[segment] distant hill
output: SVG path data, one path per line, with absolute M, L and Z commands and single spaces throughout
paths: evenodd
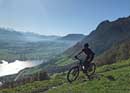
M 79 41 L 85 37 L 85 35 L 81 34 L 69 34 L 65 36 L 61 36 L 51 35 L 42 35 L 31 32 L 21 32 L 10 29 L 0 28 L 0 41 L 4 41 L 2 42 L 7 41 L 17 41 L 21 40 L 19 41 L 32 42 L 47 41 L 51 41 L 62 40 L 60 41 L 66 40 L 66 42 L 69 41 L 77 41 L 75 42 Z
M 0 40 L 1 42 L 14 41 L 22 41 L 22 37 L 21 39 L 22 33 L 14 31 L 15 30 L 7 30 L 9 29 L 0 28 Z
M 29 32 L 24 32 L 26 33 L 22 33 L 23 37 L 25 41 L 33 42 L 46 41 L 53 41 L 59 38 L 60 38 L 60 36 L 50 35 L 51 36 L 44 35 L 40 35 L 35 33 Z
M 8 42 L 6 41 L 17 41 L 21 40 L 19 41 L 30 42 L 35 42 L 42 41 L 53 40 L 58 38 L 61 36 L 51 36 L 41 35 L 31 32 L 20 32 L 13 30 L 8 29 L 0 28 L 0 41 L 4 42 L 4 41 Z
M 58 39 L 63 40 L 69 40 L 76 41 L 74 40 L 78 41 L 76 40 L 80 41 L 81 40 L 86 36 L 82 34 L 69 34 L 65 36 L 64 36 Z

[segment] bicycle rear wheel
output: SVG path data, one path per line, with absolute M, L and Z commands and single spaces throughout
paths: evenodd
M 86 75 L 87 74 L 89 76 L 93 75 L 94 74 L 96 69 L 96 65 L 94 63 L 90 63 L 87 69 Z
M 76 80 L 79 75 L 79 67 L 77 66 L 73 67 L 72 67 L 69 71 L 67 75 L 67 79 L 69 83 L 70 81 L 70 83 Z

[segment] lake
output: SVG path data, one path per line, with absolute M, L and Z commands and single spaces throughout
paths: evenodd
M 38 65 L 42 63 L 44 61 L 28 61 L 30 60 L 26 61 L 23 61 L 17 60 L 13 62 L 10 63 L 4 60 L 1 60 L 0 67 L 0 76 L 2 76 L 14 74 L 18 73 L 19 71 L 25 68 L 29 67 L 33 67 Z

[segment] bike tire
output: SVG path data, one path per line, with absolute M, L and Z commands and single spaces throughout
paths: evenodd
M 79 74 L 79 67 L 77 66 L 72 67 L 68 72 L 67 77 L 68 82 L 72 83 L 74 81 L 78 78 Z M 74 73 L 76 74 L 72 80 L 70 75 L 73 74 Z M 75 71 L 76 72 L 74 72 L 74 71 Z
M 87 69 L 86 75 L 89 76 L 93 75 L 95 73 L 96 69 L 96 64 L 95 63 L 91 63 Z M 89 70 L 89 69 L 93 69 L 92 70 L 90 73 Z M 90 68 L 90 67 L 91 67 L 92 68 Z

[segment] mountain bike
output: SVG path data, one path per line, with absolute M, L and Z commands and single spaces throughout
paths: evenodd
M 77 65 L 72 67 L 68 72 L 67 77 L 68 82 L 73 83 L 71 82 L 75 81 L 78 77 L 81 70 L 88 78 L 94 74 L 96 69 L 96 67 L 95 63 L 92 63 L 88 64 L 87 68 L 85 68 L 84 64 L 83 66 L 83 61 L 77 57 L 75 58 L 79 61 Z

